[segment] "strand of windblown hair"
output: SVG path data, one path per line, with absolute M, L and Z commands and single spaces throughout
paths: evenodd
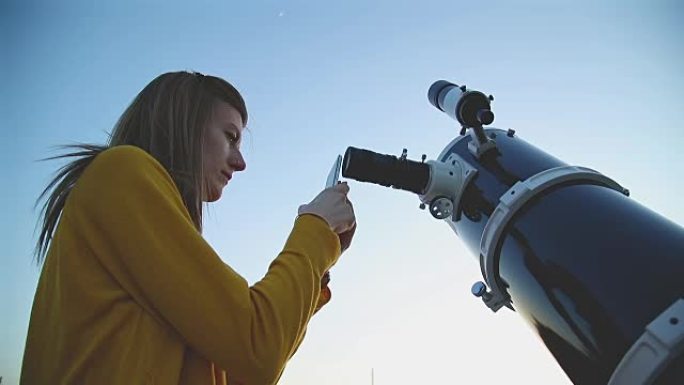
M 71 190 L 84 170 L 97 155 L 108 148 L 108 146 L 91 144 L 75 144 L 58 146 L 57 148 L 63 150 L 76 150 L 71 152 L 41 159 L 43 161 L 70 158 L 78 158 L 57 169 L 54 177 L 40 195 L 36 202 L 35 208 L 45 198 L 45 202 L 41 208 L 40 215 L 37 225 L 41 224 L 41 229 L 34 253 L 35 259 L 37 264 L 41 263 L 46 255 L 51 240 L 65 204 L 67 198 Z

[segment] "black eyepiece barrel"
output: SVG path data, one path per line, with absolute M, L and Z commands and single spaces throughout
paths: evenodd
M 413 192 L 417 194 L 422 194 L 425 190 L 429 181 L 430 171 L 429 165 L 422 163 L 390 155 L 379 154 L 371 151 L 352 147 L 348 147 L 344 156 L 342 168 L 342 176 L 363 182 L 368 182 Z

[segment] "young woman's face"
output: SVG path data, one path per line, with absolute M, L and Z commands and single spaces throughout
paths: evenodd
M 222 191 L 235 172 L 244 170 L 246 166 L 244 159 L 240 151 L 241 140 L 244 127 L 240 113 L 228 103 L 220 101 L 215 104 L 213 116 L 204 135 L 203 150 L 203 165 L 204 183 L 203 202 L 215 202 L 221 197 Z

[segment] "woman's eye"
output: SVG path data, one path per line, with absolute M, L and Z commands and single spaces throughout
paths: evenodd
M 228 137 L 229 142 L 233 143 L 237 143 L 237 136 L 235 134 L 228 132 L 227 134 L 226 132 L 227 139 Z

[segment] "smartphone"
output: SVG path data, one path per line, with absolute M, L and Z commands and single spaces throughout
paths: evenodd
M 325 188 L 334 187 L 339 181 L 340 174 L 342 162 L 343 159 L 341 155 L 338 155 L 329 173 L 326 181 Z

